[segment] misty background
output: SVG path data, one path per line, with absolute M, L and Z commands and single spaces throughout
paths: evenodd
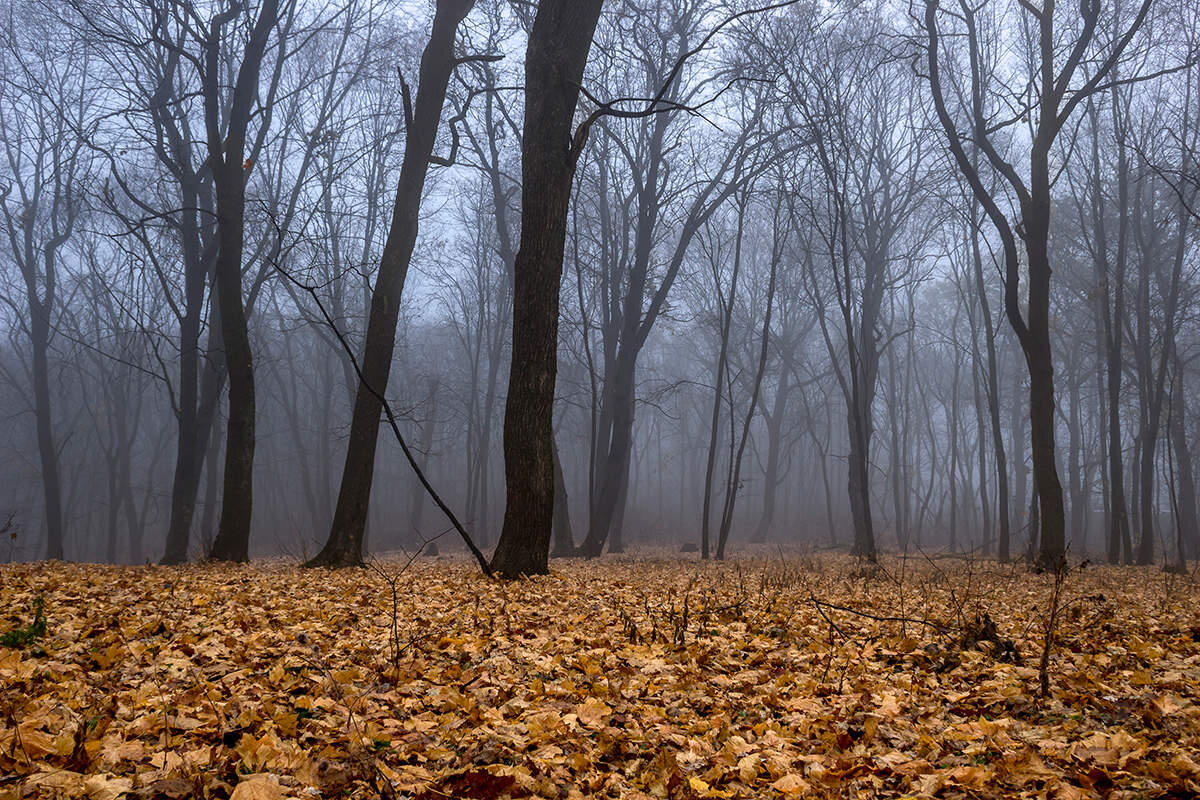
M 563 271 L 554 430 L 562 481 L 558 498 L 577 546 L 601 523 L 600 547 L 679 546 L 727 533 L 730 553 L 749 543 L 850 547 L 865 495 L 880 548 L 995 553 L 1003 534 L 1016 556 L 1037 543 L 1026 358 L 1005 316 L 1002 243 L 951 157 L 931 99 L 922 4 L 802 2 L 720 23 L 756 5 L 735 0 L 611 0 L 605 4 L 586 69 L 579 121 L 602 99 L 653 97 L 693 47 L 654 115 L 600 117 L 590 132 L 574 177 Z M 221 511 L 228 378 L 213 272 L 217 227 L 207 127 L 226 125 L 256 7 L 187 0 L 4 0 L 0 52 L 0 300 L 0 522 L 8 518 L 0 561 L 45 558 L 138 563 L 163 557 L 168 528 L 183 526 L 190 558 L 209 553 Z M 1134 557 L 1200 556 L 1193 460 L 1200 444 L 1198 143 L 1200 8 L 1189 0 L 1156 0 L 1116 66 L 1073 112 L 1051 149 L 1050 322 L 1057 407 L 1054 416 L 1069 552 Z M 434 7 L 428 2 L 282 0 L 253 90 L 247 135 L 242 290 L 256 388 L 251 555 L 313 556 L 327 537 L 333 517 L 358 379 L 345 346 L 358 353 L 405 148 L 405 84 L 415 85 Z M 496 56 L 460 62 L 451 80 L 424 195 L 386 394 L 425 474 L 485 549 L 497 543 L 505 506 L 502 433 L 512 332 L 512 268 L 519 242 L 524 53 L 533 11 L 525 4 L 479 0 L 458 29 L 455 53 Z M 987 88 L 988 135 L 1019 164 L 1034 142 L 1037 33 L 1018 4 L 995 0 L 946 19 L 944 84 L 955 115 L 975 102 L 962 69 Z M 386 429 L 380 433 L 366 541 L 371 552 L 410 548 L 448 528 Z M 1140 8 L 1125 2 L 1105 7 L 1075 81 L 1084 84 Z M 983 173 L 1006 211 L 1022 202 L 997 173 Z M 1069 57 L 1078 20 L 1049 45 Z M 204 75 L 214 78 L 217 107 L 205 102 Z M 855 463 L 865 464 L 866 487 L 852 487 Z M 631 414 L 630 443 L 617 434 Z

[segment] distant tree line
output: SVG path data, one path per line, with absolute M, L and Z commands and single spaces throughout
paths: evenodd
M 1200 321 L 1200 9 L 1185 0 L 1050 2 L 934 0 L 833 4 L 731 0 L 436 0 L 425 5 L 287 0 L 7 0 L 0 60 L 0 299 L 0 406 L 6 420 L 0 513 L 14 520 L 6 557 L 178 562 L 284 553 L 318 566 L 361 565 L 370 552 L 418 546 L 459 525 L 505 576 L 546 572 L 551 555 L 593 557 L 638 543 L 695 544 L 704 559 L 763 542 L 844 546 L 871 562 L 881 550 L 949 549 L 1057 567 L 1067 553 L 1176 568 L 1200 556 L 1196 479 Z

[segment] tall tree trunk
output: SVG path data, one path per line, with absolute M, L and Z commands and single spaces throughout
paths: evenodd
M 719 264 L 712 263 L 715 290 L 719 315 L 719 346 L 714 381 L 714 387 L 710 426 L 710 437 L 706 465 L 703 504 L 701 522 L 701 557 L 707 560 L 710 556 L 710 538 L 709 527 L 714 475 L 723 395 L 726 389 L 726 373 L 728 366 L 729 341 L 740 273 L 745 216 L 749 197 L 744 194 L 738 204 L 737 225 L 733 260 L 728 299 L 723 297 L 721 292 Z M 730 418 L 732 423 L 733 407 L 732 384 L 730 382 Z M 733 470 L 732 441 L 729 469 Z M 726 504 L 728 501 L 728 493 L 734 487 L 726 485 Z M 718 529 L 724 523 L 723 514 Z
M 958 18 L 964 27 L 969 59 L 969 101 L 973 146 L 981 149 L 997 173 L 1019 197 L 1020 220 L 1011 222 L 968 157 L 954 117 L 948 110 L 940 76 L 938 0 L 926 0 L 924 17 L 928 77 L 934 106 L 956 163 L 999 234 L 1004 252 L 1005 312 L 1024 352 L 1030 378 L 1030 411 L 1034 473 L 1042 532 L 1038 563 L 1043 569 L 1058 570 L 1065 556 L 1065 509 L 1055 456 L 1055 405 L 1051 331 L 1049 322 L 1051 267 L 1048 248 L 1052 207 L 1050 155 L 1059 134 L 1078 105 L 1097 92 L 1147 18 L 1153 0 L 1144 0 L 1126 31 L 1108 40 L 1107 54 L 1079 88 L 1072 91 L 1072 82 L 1097 34 L 1101 5 L 1084 3 L 1077 9 L 1081 24 L 1071 45 L 1063 48 L 1063 32 L 1055 27 L 1055 7 L 1051 4 L 1040 10 L 1027 5 L 1037 31 L 1037 54 L 1030 65 L 1029 86 L 1037 112 L 1031 142 L 1027 181 L 1016 167 L 1004 159 L 992 138 L 981 62 L 979 33 L 974 8 L 960 4 Z M 1022 271 L 1017 251 L 1018 230 L 1026 252 L 1028 314 L 1022 315 L 1020 278 Z M 1061 65 L 1056 63 L 1061 53 L 1067 53 Z
M 504 446 L 507 501 L 501 535 L 491 562 L 492 569 L 510 578 L 547 572 L 554 504 L 552 419 L 557 365 L 559 300 L 569 204 L 579 147 L 573 143 L 572 125 L 588 55 L 603 0 L 541 0 L 528 40 L 526 59 L 526 98 L 522 145 L 522 210 L 520 247 L 514 264 L 513 329 L 510 377 L 504 424 Z
M 32 346 L 32 373 L 35 407 L 36 435 L 39 449 L 44 505 L 44 514 L 46 538 L 46 559 L 64 559 L 64 531 L 62 505 L 62 492 L 57 447 L 53 431 L 48 355 L 50 329 L 49 318 L 50 309 L 48 303 L 35 302 L 32 289 L 30 293 L 31 311 L 30 331 Z
M 406 145 L 390 225 L 371 298 L 367 330 L 361 362 L 361 378 L 357 386 L 345 462 L 331 530 L 324 547 L 306 566 L 361 566 L 382 407 L 381 396 L 387 392 L 403 290 L 418 234 L 420 204 L 449 82 L 455 66 L 454 43 L 458 26 L 474 4 L 474 0 L 438 0 L 429 40 L 422 54 L 415 106 L 410 106 L 406 93 Z
M 1051 211 L 1051 192 L 1049 154 L 1052 138 L 1045 132 L 1036 137 L 1032 148 L 1029 197 L 1023 204 L 1022 211 L 1028 267 L 1028 314 L 1021 340 L 1030 377 L 1030 414 L 1033 469 L 1038 501 L 1040 544 L 1037 562 L 1043 569 L 1056 570 L 1065 555 L 1065 533 L 1066 521 L 1062 487 L 1058 473 L 1055 448 L 1055 397 L 1050 320 L 1050 284 L 1052 272 L 1049 255 L 1049 238 Z M 1015 303 L 1008 303 L 1008 310 L 1015 327 L 1020 328 L 1020 310 Z M 1056 114 L 1057 109 L 1051 106 L 1042 112 Z
M 237 5 L 214 21 L 207 41 L 204 87 L 207 141 L 216 197 L 218 251 L 214 268 L 216 299 L 220 309 L 225 365 L 228 376 L 229 398 L 221 519 L 209 559 L 240 562 L 248 561 L 252 509 L 256 403 L 252 354 L 242 287 L 244 232 L 245 187 L 251 163 L 245 159 L 246 135 L 258 89 L 259 77 L 268 39 L 278 20 L 278 0 L 264 0 L 244 51 L 230 103 L 229 124 L 222 138 L 220 127 L 218 44 L 222 26 L 241 10 Z
M 1124 123 L 1116 123 L 1118 158 L 1116 179 L 1118 195 L 1116 212 L 1118 219 L 1117 246 L 1111 278 L 1109 272 L 1104 199 L 1101 187 L 1103 179 L 1099 158 L 1099 145 L 1094 136 L 1092 152 L 1093 213 L 1097 239 L 1098 263 L 1103 309 L 1102 313 L 1105 354 L 1107 401 L 1108 462 L 1110 499 L 1107 556 L 1110 565 L 1121 561 L 1123 546 L 1125 562 L 1130 562 L 1132 555 L 1127 545 L 1130 540 L 1130 525 L 1125 492 L 1121 420 L 1122 349 L 1124 338 L 1122 327 L 1125 317 L 1125 280 L 1128 245 L 1128 169 Z M 1119 108 L 1117 87 L 1113 86 L 1114 109 Z
M 209 193 L 202 190 L 201 182 L 193 175 L 182 181 L 181 198 L 182 208 L 179 242 L 184 272 L 183 314 L 180 319 L 179 345 L 180 349 L 176 452 L 176 460 L 172 484 L 170 513 L 162 564 L 178 564 L 186 561 L 206 439 L 200 432 L 201 374 L 200 335 L 204 312 L 204 298 L 212 252 L 201 245 L 201 227 L 195 209 L 208 204 Z M 219 319 L 217 303 L 213 301 L 210 314 Z M 219 323 L 209 331 L 219 329 Z
M 240 161 L 231 168 L 214 170 L 217 192 L 219 250 L 215 270 L 216 296 L 221 308 L 222 333 L 226 371 L 228 376 L 228 413 L 221 513 L 217 536 L 208 557 L 215 560 L 246 562 L 249 558 L 249 543 L 252 509 L 256 403 L 252 354 L 242 292 L 242 254 L 244 233 L 245 177 Z

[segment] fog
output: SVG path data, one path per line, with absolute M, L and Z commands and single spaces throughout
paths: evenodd
M 1023 3 L 752 3 L 730 0 L 588 0 L 576 8 L 482 0 L 411 2 L 264 0 L 246 5 L 188 0 L 6 0 L 0 68 L 0 327 L 1 560 L 60 559 L 128 563 L 277 556 L 336 565 L 435 542 L 440 553 L 496 546 L 587 557 L 649 547 L 713 558 L 789 547 L 963 553 L 1041 560 L 1063 555 L 1171 564 L 1200 555 L 1193 462 L 1200 434 L 1199 175 L 1200 7 L 1184 0 L 1032 10 Z M 537 572 L 538 563 L 498 557 L 501 572 Z M 401 448 L 401 436 L 437 498 L 429 493 Z

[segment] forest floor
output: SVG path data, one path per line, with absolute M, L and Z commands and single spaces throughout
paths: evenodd
M 512 583 L 489 581 L 459 559 L 384 560 L 370 570 L 306 571 L 282 562 L 176 568 L 53 564 L 0 566 L 0 632 L 13 647 L 0 647 L 0 797 L 225 798 L 240 800 L 317 797 L 513 798 L 1078 797 L 1196 797 L 1200 790 L 1200 592 L 1195 578 L 1144 568 L 1085 567 L 1065 576 L 1049 669 L 1050 696 L 1040 697 L 1039 668 L 1056 578 L 986 561 L 888 557 L 873 572 L 845 556 L 781 556 L 716 563 L 650 557 L 554 562 L 554 575 Z

